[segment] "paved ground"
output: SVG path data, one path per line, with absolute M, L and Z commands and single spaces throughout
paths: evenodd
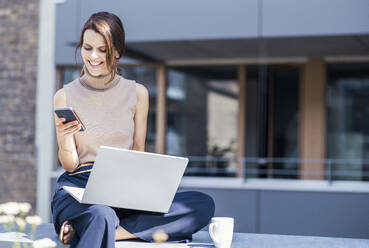
M 358 239 L 336 238 L 317 237 L 307 236 L 277 235 L 263 234 L 235 233 L 233 237 L 232 248 L 297 248 L 369 248 L 369 239 Z M 155 247 L 166 248 L 183 248 L 187 247 L 200 248 L 214 248 L 208 233 L 204 231 L 200 231 L 194 235 L 192 243 L 184 244 L 172 244 L 174 243 L 157 244 L 141 242 L 130 242 L 124 241 L 115 243 L 117 248 L 151 248 Z M 52 239 L 58 243 L 58 247 L 67 247 L 57 241 L 57 237 L 51 224 L 42 224 L 37 230 L 36 234 L 31 238 L 29 235 L 23 234 L 10 233 L 0 228 L 0 248 L 5 248 L 12 247 L 14 241 L 18 240 L 23 243 L 27 243 L 31 244 L 33 240 L 47 237 Z M 28 227 L 24 233 L 29 233 L 29 229 Z

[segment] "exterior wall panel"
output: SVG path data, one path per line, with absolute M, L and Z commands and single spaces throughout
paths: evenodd
M 91 0 L 85 0 L 77 1 L 69 0 L 57 5 L 56 36 L 56 64 L 75 64 L 73 43 L 78 42 L 78 36 L 83 24 L 91 14 L 100 11 L 109 11 L 115 13 L 123 20 L 126 31 L 126 40 L 134 49 L 155 57 L 156 52 L 162 50 L 166 52 L 173 48 L 176 52 L 168 52 L 178 59 L 182 56 L 179 51 L 192 51 L 194 58 L 199 55 L 206 58 L 217 57 L 217 52 L 233 54 L 235 48 L 241 51 L 235 56 L 258 57 L 273 56 L 273 50 L 261 38 L 282 38 L 279 46 L 277 41 L 272 41 L 275 51 L 281 51 L 277 56 L 310 56 L 315 54 L 320 55 L 334 55 L 340 51 L 345 55 L 351 55 L 362 54 L 367 45 L 366 37 L 369 33 L 369 2 L 365 0 L 332 0 L 328 1 L 312 0 L 303 0 L 299 1 L 289 0 L 234 0 L 230 2 L 224 0 L 180 1 L 160 0 L 156 1 L 134 0 L 128 0 L 121 2 L 110 0 L 103 1 Z M 315 42 L 310 40 L 301 48 L 301 43 L 289 39 L 293 37 L 321 38 Z M 324 46 L 326 39 L 333 36 L 341 38 L 333 41 L 331 45 Z M 228 46 L 218 45 L 223 41 L 230 41 L 232 45 Z M 255 43 L 258 49 L 248 49 L 250 45 Z M 204 47 L 202 41 L 209 43 Z M 346 51 L 347 47 L 354 49 Z M 253 55 L 257 50 L 259 54 Z
M 69 0 L 64 2 L 63 4 L 56 4 L 56 18 L 55 23 L 56 27 L 55 38 L 55 58 L 56 64 L 74 64 L 74 46 L 73 44 L 79 40 L 79 33 L 81 29 L 79 27 L 79 1 L 73 1 Z
M 81 0 L 81 6 L 82 14 L 80 23 L 82 25 L 92 13 L 99 11 L 108 11 L 117 14 L 122 20 L 126 29 L 128 42 L 149 41 L 214 39 L 233 38 L 251 38 L 257 36 L 257 0 L 234 0 L 230 2 L 222 0 L 206 0 L 198 1 L 194 0 L 182 1 L 160 0 L 155 1 L 135 0 L 127 0 L 123 2 L 119 2 L 111 0 L 99 1 Z
M 302 36 L 333 35 L 364 34 L 369 34 L 369 1 L 365 0 L 326 0 L 328 1 L 314 0 L 262 0 L 262 37 Z
M 369 216 L 368 212 L 369 206 L 369 193 L 347 192 L 316 192 L 293 190 L 294 189 L 281 191 L 252 189 L 247 190 L 241 189 L 226 189 L 195 187 L 181 187 L 181 191 L 196 190 L 209 194 L 215 200 L 216 210 L 215 216 L 231 217 L 235 218 L 235 232 L 259 233 L 293 235 L 335 237 L 356 238 L 369 238 L 369 228 L 368 230 Z
M 365 238 L 369 238 L 369 231 L 368 227 L 369 219 L 367 212 L 369 208 L 369 203 L 368 194 L 352 193 L 335 193 L 313 192 L 295 192 L 261 191 L 260 196 L 260 232 L 262 233 L 323 236 L 338 237 Z
M 253 233 L 257 232 L 257 223 L 258 225 L 257 213 L 258 209 L 257 208 L 257 191 L 231 190 L 223 189 L 205 188 L 197 189 L 185 188 L 181 188 L 182 191 L 188 191 L 193 190 L 200 191 L 209 195 L 214 199 L 215 203 L 215 217 L 234 217 L 234 232 L 249 232 Z

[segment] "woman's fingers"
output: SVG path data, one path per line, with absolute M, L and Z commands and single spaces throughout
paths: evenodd
M 64 129 L 67 129 L 71 127 L 75 126 L 79 124 L 78 121 L 73 121 L 69 122 L 65 124 L 64 125 Z
M 63 124 L 56 126 L 57 132 L 62 135 L 70 134 L 73 133 L 73 134 L 77 132 L 81 129 L 81 124 L 77 121 L 74 121 Z
M 64 129 L 64 134 L 74 134 L 78 132 L 81 128 L 81 124 L 76 124 L 78 125 L 74 125 L 68 128 Z
M 58 125 L 57 128 L 61 131 L 69 129 L 71 127 L 75 126 L 79 124 L 78 121 L 73 121 L 63 124 Z
M 65 118 L 56 118 L 55 122 L 56 126 L 64 125 L 63 124 L 63 122 L 66 121 Z
M 77 120 L 64 123 L 66 121 L 65 118 L 56 118 L 55 122 L 56 126 L 57 132 L 62 135 L 71 135 L 76 133 L 80 131 L 81 127 L 81 125 Z

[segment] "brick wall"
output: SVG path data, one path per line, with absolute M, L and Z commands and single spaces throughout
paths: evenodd
M 39 0 L 2 0 L 0 3 L 0 203 L 8 201 L 29 201 L 34 207 L 36 200 L 36 185 L 35 140 L 35 117 L 37 62 L 38 28 Z

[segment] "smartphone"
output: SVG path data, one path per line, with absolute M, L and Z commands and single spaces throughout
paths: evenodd
M 81 129 L 78 131 L 85 131 L 85 127 L 74 110 L 70 107 L 62 107 L 60 108 L 55 108 L 54 113 L 60 118 L 64 118 L 67 120 L 62 123 L 66 123 L 77 120 L 81 125 Z

